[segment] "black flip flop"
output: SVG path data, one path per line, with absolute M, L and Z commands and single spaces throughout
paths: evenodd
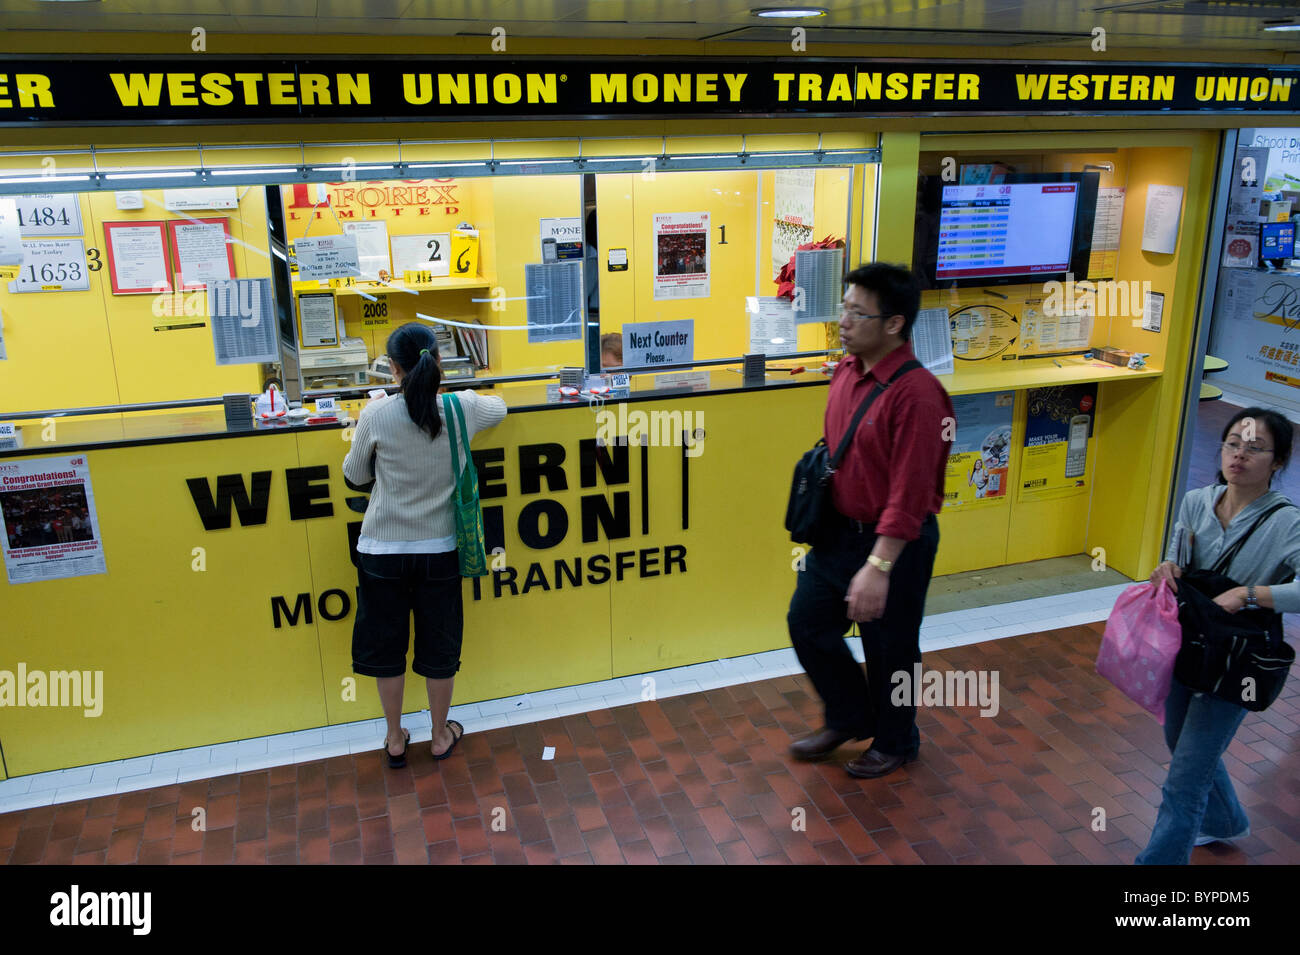
M 446 720 L 448 727 L 455 726 L 460 730 L 459 734 L 453 731 L 453 742 L 444 753 L 433 755 L 434 760 L 443 760 L 450 756 L 459 740 L 464 735 L 465 731 L 463 725 L 454 720 Z
M 388 751 L 387 743 L 385 743 L 384 751 L 388 761 L 389 768 L 397 769 L 406 766 L 406 754 L 409 747 L 410 734 L 408 730 L 402 729 L 405 737 L 403 752 L 395 756 Z

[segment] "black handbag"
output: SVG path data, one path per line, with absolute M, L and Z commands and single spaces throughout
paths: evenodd
M 1263 513 L 1210 570 L 1190 569 L 1179 577 L 1177 599 L 1184 640 L 1175 661 L 1174 676 L 1187 687 L 1257 712 L 1267 709 L 1281 693 L 1296 652 L 1284 639 L 1281 613 L 1265 608 L 1230 613 L 1214 603 L 1214 597 L 1240 585 L 1224 573 L 1251 534 L 1278 510 L 1292 505 L 1281 503 Z
M 860 404 L 835 454 L 831 456 L 824 436 L 804 455 L 795 466 L 785 520 L 785 527 L 790 533 L 792 541 L 815 545 L 823 535 L 835 511 L 830 498 L 830 480 L 850 446 L 862 417 L 879 395 L 905 373 L 923 367 L 915 360 L 909 360 L 901 365 L 884 385 L 877 384 Z

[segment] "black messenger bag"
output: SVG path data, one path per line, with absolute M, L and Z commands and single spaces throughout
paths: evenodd
M 1281 693 L 1296 652 L 1284 639 L 1281 613 L 1265 608 L 1230 613 L 1214 603 L 1214 597 L 1240 585 L 1224 573 L 1251 534 L 1277 510 L 1291 505 L 1282 502 L 1265 512 L 1209 570 L 1190 569 L 1178 578 L 1177 602 L 1184 640 L 1175 661 L 1174 674 L 1186 687 L 1258 712 L 1267 709 Z M 1245 699 L 1247 685 L 1253 686 L 1252 699 Z
M 804 455 L 795 466 L 785 520 L 785 527 L 790 533 L 792 542 L 816 545 L 835 513 L 830 494 L 830 481 L 851 444 L 862 417 L 880 394 L 905 373 L 923 367 L 915 360 L 909 360 L 899 367 L 883 386 L 877 384 L 860 404 L 835 454 L 831 456 L 824 436 Z

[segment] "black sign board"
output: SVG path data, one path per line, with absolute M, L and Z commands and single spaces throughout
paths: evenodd
M 1300 68 L 1098 63 L 845 60 L 682 60 L 651 58 L 596 60 L 452 58 L 386 59 L 360 66 L 355 59 L 220 59 L 198 54 L 182 59 L 0 60 L 0 125 L 23 123 L 275 122 L 385 119 L 433 121 L 520 118 L 635 116 L 675 117 L 1045 113 L 1126 114 L 1239 111 L 1247 114 L 1296 113 Z

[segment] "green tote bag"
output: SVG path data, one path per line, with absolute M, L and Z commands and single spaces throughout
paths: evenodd
M 460 573 L 462 577 L 481 577 L 488 573 L 484 527 L 480 503 L 476 469 L 473 464 L 463 411 L 457 396 L 444 393 L 443 398 L 445 423 L 447 427 L 455 485 L 453 493 L 453 502 Z M 457 446 L 457 435 L 464 449 L 465 464 L 463 468 Z

